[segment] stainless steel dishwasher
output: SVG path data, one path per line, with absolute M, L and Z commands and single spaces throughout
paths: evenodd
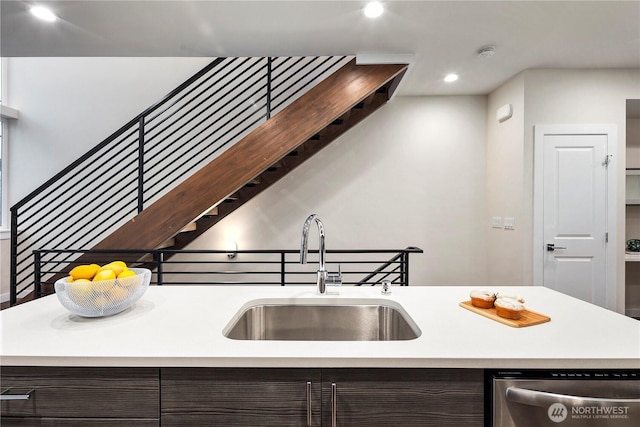
M 543 427 L 547 426 L 570 427 L 615 427 L 640 426 L 640 370 L 598 370 L 568 371 L 514 370 L 487 372 L 486 378 L 487 382 L 485 389 L 488 395 L 486 425 L 497 427 Z

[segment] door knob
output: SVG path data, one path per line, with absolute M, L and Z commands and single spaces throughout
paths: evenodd
M 555 246 L 555 244 L 547 244 L 546 246 L 546 250 L 552 252 L 556 250 L 557 249 L 566 249 L 566 247 L 563 247 Z

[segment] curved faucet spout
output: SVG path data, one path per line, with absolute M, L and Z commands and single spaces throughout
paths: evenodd
M 319 235 L 319 267 L 317 271 L 317 289 L 320 294 L 326 294 L 326 284 L 327 272 L 325 266 L 325 233 L 323 224 L 317 214 L 311 214 L 305 221 L 302 232 L 300 255 L 300 263 L 304 265 L 307 261 L 308 251 L 308 235 L 311 222 L 315 221 Z

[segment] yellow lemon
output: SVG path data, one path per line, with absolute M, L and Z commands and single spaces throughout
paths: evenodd
M 78 304 L 83 304 L 89 301 L 94 295 L 93 284 L 90 280 L 86 279 L 77 279 L 72 283 L 66 286 L 66 290 L 68 295 L 70 299 Z
M 109 269 L 105 270 L 101 270 L 94 276 L 93 281 L 93 287 L 96 292 L 106 292 L 114 286 L 114 282 L 113 282 L 116 278 L 114 271 Z
M 79 279 L 86 279 L 91 280 L 100 268 L 98 265 L 94 264 L 86 265 L 80 265 L 75 267 L 70 271 L 70 275 L 74 280 Z
M 97 272 L 93 278 L 94 283 L 95 282 L 99 281 L 112 280 L 116 279 L 116 275 L 114 271 L 110 269 L 105 269 Z
M 119 265 L 116 265 L 112 263 L 110 263 L 100 267 L 99 271 L 110 270 L 114 272 L 116 276 L 120 274 L 125 269 Z
M 134 276 L 137 274 L 133 271 L 128 269 L 123 271 L 119 274 L 118 274 L 117 278 L 120 279 L 128 277 Z
M 106 295 L 111 301 L 112 302 L 119 302 L 124 300 L 128 297 L 129 293 L 130 292 L 126 289 L 118 286 L 114 286 L 114 287 L 110 289 Z
M 137 287 L 141 280 L 140 278 L 136 278 L 136 273 L 131 270 L 126 270 L 118 275 L 118 284 L 122 287 L 130 289 Z
M 124 271 L 125 270 L 129 268 L 128 267 L 127 264 L 123 261 L 117 260 L 116 261 L 112 261 L 110 264 L 116 265 L 122 267 Z

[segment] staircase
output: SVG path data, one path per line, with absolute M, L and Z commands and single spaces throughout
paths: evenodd
M 160 248 L 182 249 L 218 222 L 274 183 L 386 103 L 390 98 L 406 70 L 407 65 L 356 65 L 354 60 L 350 60 L 303 94 L 278 110 L 270 108 L 271 102 L 267 102 L 266 119 L 251 129 L 240 128 L 238 140 L 197 170 L 169 189 L 154 195 L 154 201 L 147 206 L 140 206 L 142 197 L 138 196 L 138 213 L 122 219 L 107 233 L 103 233 L 91 248 L 101 250 L 155 249 Z M 12 304 L 16 303 L 20 276 L 29 275 L 28 263 L 18 260 L 18 221 L 13 218 L 18 210 L 27 203 L 21 203 L 12 208 L 12 229 L 15 222 L 16 236 L 12 235 Z M 139 262 L 143 260 L 109 254 L 110 259 L 117 257 L 132 262 Z M 84 262 L 82 256 L 68 265 Z M 56 280 L 54 276 L 45 281 L 50 284 Z M 53 246 L 46 249 L 55 249 L 55 240 L 50 239 Z M 44 294 L 53 291 L 44 286 Z M 21 261 L 24 265 L 21 269 L 17 266 Z M 144 180 L 138 176 L 138 184 Z

